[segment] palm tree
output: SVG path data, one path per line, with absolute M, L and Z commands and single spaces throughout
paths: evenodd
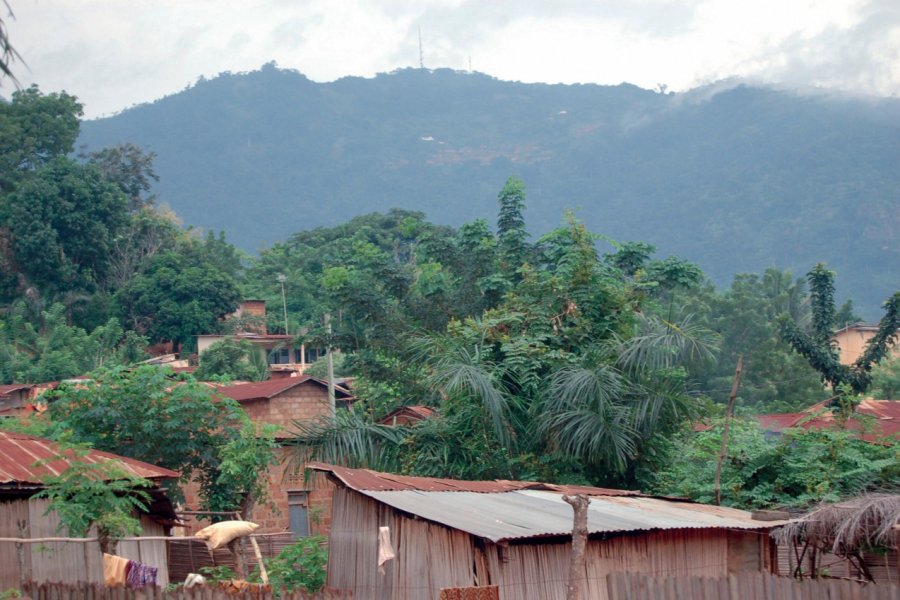
M 604 465 L 621 472 L 638 453 L 642 440 L 647 439 L 663 422 L 672 422 L 695 414 L 694 402 L 684 389 L 683 380 L 672 371 L 677 367 L 712 359 L 716 338 L 711 332 L 694 324 L 690 315 L 678 322 L 665 320 L 657 316 L 638 313 L 634 335 L 598 347 L 584 354 L 580 367 L 560 369 L 549 379 L 538 422 L 538 431 L 551 449 L 591 465 Z

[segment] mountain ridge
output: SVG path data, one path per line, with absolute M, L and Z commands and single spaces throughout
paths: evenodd
M 641 240 L 699 263 L 718 284 L 726 284 L 733 274 L 776 266 L 804 273 L 821 259 L 838 271 L 838 295 L 854 298 L 868 319 L 878 317 L 877 306 L 900 285 L 900 100 L 787 91 L 735 82 L 663 95 L 628 84 L 615 86 L 514 83 L 479 74 L 446 70 L 405 69 L 371 78 L 347 77 L 323 84 L 270 64 L 257 71 L 202 80 L 182 92 L 125 110 L 115 116 L 82 123 L 81 143 L 92 149 L 129 140 L 157 154 L 158 196 L 187 221 L 207 229 L 225 230 L 232 241 L 252 251 L 299 230 L 338 224 L 357 215 L 397 207 L 424 211 L 432 221 L 457 226 L 480 216 L 494 221 L 497 194 L 508 175 L 520 176 L 526 183 L 528 228 L 536 237 L 561 223 L 564 208 L 575 208 L 590 229 L 620 240 Z

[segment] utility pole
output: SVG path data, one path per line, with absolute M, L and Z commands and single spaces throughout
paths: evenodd
M 287 315 L 286 302 L 285 287 L 284 285 L 287 277 L 283 274 L 278 274 L 277 279 L 281 286 L 281 292 L 283 304 L 283 311 L 285 334 L 289 335 L 288 319 Z
M 721 504 L 721 491 L 720 486 L 721 472 L 727 449 L 727 441 L 731 417 L 732 417 L 734 404 L 740 381 L 742 370 L 742 355 L 739 355 L 733 382 L 733 386 L 728 400 L 720 450 L 716 470 L 714 484 L 715 502 L 716 506 Z
M 331 339 L 332 334 L 331 313 L 325 313 L 324 318 L 324 322 L 326 330 L 326 337 L 327 382 L 328 388 L 329 409 L 332 420 L 336 417 L 336 407 L 334 382 L 333 361 Z

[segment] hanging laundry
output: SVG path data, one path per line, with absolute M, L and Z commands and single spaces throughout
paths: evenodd
M 125 585 L 127 580 L 127 576 L 131 561 L 121 557 L 104 553 L 103 556 L 104 582 L 107 586 Z
M 128 573 L 127 578 L 127 582 L 130 587 L 137 589 L 148 585 L 155 586 L 157 578 L 158 568 L 143 564 L 135 561 L 131 561 L 131 568 Z
M 389 560 L 394 559 L 396 555 L 391 543 L 389 527 L 385 526 L 379 527 L 378 540 L 378 573 L 384 576 L 385 572 L 384 564 Z

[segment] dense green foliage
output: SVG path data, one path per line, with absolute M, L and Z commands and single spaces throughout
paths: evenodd
M 237 340 L 228 338 L 212 345 L 199 355 L 199 366 L 194 376 L 201 381 L 209 381 L 218 377 L 224 377 L 238 381 L 262 381 L 268 377 L 267 365 L 262 351 L 251 343 L 245 340 Z
M 887 399 L 900 400 L 900 357 L 895 357 L 892 359 L 883 361 L 877 365 L 872 370 L 872 386 L 871 391 L 873 396 L 880 399 Z
M 181 229 L 172 214 L 155 208 L 149 192 L 154 179 L 153 156 L 128 143 L 93 152 L 80 163 L 69 156 L 78 133 L 81 104 L 66 94 L 44 95 L 35 87 L 13 94 L 12 102 L 0 104 L 0 162 L 5 166 L 0 184 L 0 306 L 7 317 L 0 324 L 0 381 L 38 382 L 80 375 L 108 362 L 127 364 L 137 358 L 147 342 L 170 342 L 191 348 L 195 335 L 217 329 L 221 317 L 233 311 L 240 296 L 237 279 L 242 268 L 238 252 L 219 235 L 200 239 Z
M 60 473 L 46 477 L 43 482 L 44 488 L 37 493 L 35 497 L 48 499 L 49 503 L 46 514 L 53 512 L 60 518 L 60 527 L 72 537 L 87 537 L 91 527 L 96 526 L 101 550 L 106 553 L 114 550 L 117 539 L 130 535 L 140 535 L 141 523 L 135 512 L 147 512 L 152 498 L 147 491 L 153 487 L 152 482 L 132 475 L 115 461 L 101 462 L 83 462 L 78 459 L 86 453 L 86 449 L 65 445 L 74 456 L 66 459 L 70 466 Z
M 593 232 L 569 211 L 554 229 L 545 215 L 561 216 L 546 196 L 557 188 L 534 172 L 538 193 L 529 192 L 504 159 L 486 161 L 499 175 L 495 227 L 482 218 L 454 227 L 436 225 L 419 212 L 401 209 L 353 217 L 340 225 L 303 230 L 249 258 L 218 234 L 196 235 L 154 204 L 155 155 L 123 142 L 71 159 L 81 105 L 68 95 L 43 95 L 34 87 L 0 106 L 0 127 L 23 138 L 0 148 L 0 159 L 12 165 L 0 186 L 0 381 L 47 381 L 90 373 L 90 379 L 66 383 L 49 396 L 50 414 L 24 425 L 44 435 L 88 444 L 198 476 L 207 508 L 248 511 L 266 496 L 262 477 L 272 464 L 273 428 L 254 426 L 236 403 L 218 398 L 206 386 L 154 366 L 132 367 L 148 350 L 189 354 L 199 333 L 229 333 L 262 325 L 228 317 L 242 297 L 268 301 L 267 331 L 292 334 L 291 346 L 339 349 L 337 373 L 352 377 L 356 404 L 331 419 L 297 423 L 298 461 L 311 458 L 425 475 L 471 478 L 518 478 L 629 486 L 647 484 L 704 498 L 706 435 L 681 434 L 691 421 L 717 413 L 727 394 L 738 355 L 745 357 L 740 406 L 760 412 L 803 408 L 826 397 L 819 376 L 837 384 L 874 383 L 882 392 L 894 394 L 896 375 L 882 360 L 900 318 L 900 293 L 889 300 L 879 336 L 858 366 L 839 367 L 830 341 L 834 328 L 855 318 L 852 302 L 836 310 L 834 276 L 821 266 L 805 282 L 780 269 L 736 275 L 729 289 L 717 291 L 697 265 L 676 255 L 658 259 L 655 246 L 645 242 L 619 242 Z M 841 432 L 790 433 L 775 441 L 748 432 L 727 473 L 735 504 L 765 505 L 834 497 L 887 483 L 889 447 L 871 448 Z M 529 161 L 532 130 L 510 132 L 488 119 L 483 125 L 500 139 L 515 135 L 518 166 L 554 165 L 553 176 L 571 180 L 598 155 L 589 125 L 610 112 L 626 118 L 614 96 L 630 93 L 634 110 L 672 110 L 671 98 L 625 87 L 610 91 L 599 109 L 586 102 L 598 89 L 585 89 L 580 109 L 556 114 L 548 128 L 562 127 L 582 144 L 574 158 L 557 145 Z M 225 341 L 199 356 L 201 378 L 263 379 L 266 358 L 247 342 Z M 413 426 L 389 427 L 377 421 L 389 411 L 409 403 L 432 406 L 437 415 Z M 430 135 L 421 135 L 401 153 L 379 144 L 377 156 L 400 162 L 379 171 L 388 179 L 410 167 L 405 157 Z M 345 155 L 339 143 L 324 164 L 317 149 L 298 164 L 329 170 Z M 759 93 L 744 89 L 724 92 L 689 109 L 695 111 Z M 507 110 L 519 120 L 543 106 L 524 97 Z M 296 561 L 318 560 L 319 554 L 303 547 L 284 559 L 286 574 Z M 455 165 L 439 148 L 419 168 Z M 625 140 L 640 133 L 611 124 L 607 140 Z M 445 74 L 399 73 L 392 77 L 443 81 Z M 540 238 L 530 238 L 525 214 L 538 214 Z M 464 159 L 461 167 L 477 174 L 483 161 Z M 464 129 L 448 128 L 440 136 L 470 136 Z M 678 214 L 707 209 L 687 201 Z M 546 96 L 561 102 L 566 90 L 553 88 Z M 258 77 L 292 77 L 269 68 Z M 807 473 L 827 453 L 828 467 Z M 362 141 L 355 156 L 374 151 Z M 293 190 L 311 190 L 298 178 Z M 647 211 L 650 222 L 666 212 Z M 321 359 L 311 371 L 324 376 Z M 432 123 L 412 115 L 417 127 Z M 779 460 L 792 466 L 776 474 Z M 614 213 L 628 221 L 623 204 Z M 331 334 L 322 324 L 331 314 Z M 230 148 L 242 157 L 244 144 Z
M 80 327 L 67 325 L 65 306 L 56 303 L 38 316 L 31 315 L 27 304 L 21 300 L 11 305 L 9 315 L 5 321 L 0 321 L 0 382 L 45 382 L 79 376 L 108 364 L 128 364 L 144 358 L 147 340 L 132 331 L 125 331 L 116 319 L 111 319 L 104 325 L 97 326 L 89 333 Z
M 723 400 L 730 389 L 738 355 L 742 355 L 744 368 L 738 397 L 741 404 L 762 412 L 797 411 L 827 398 L 828 394 L 823 388 L 820 375 L 781 338 L 777 324 L 778 316 L 787 315 L 803 326 L 810 322 L 809 308 L 803 279 L 794 280 L 790 273 L 768 268 L 763 275 L 744 274 L 736 275 L 730 288 L 718 294 L 708 286 L 695 291 L 684 300 L 690 310 L 709 327 L 722 336 L 721 349 L 717 361 L 695 371 L 699 387 L 714 399 Z
M 324 458 L 424 474 L 474 478 L 517 477 L 580 481 L 609 481 L 621 475 L 653 444 L 649 441 L 699 413 L 701 403 L 690 396 L 689 367 L 712 358 L 716 336 L 684 319 L 679 322 L 655 313 L 658 299 L 671 300 L 678 290 L 698 285 L 698 269 L 677 259 L 648 260 L 639 285 L 597 255 L 592 234 L 571 217 L 568 223 L 540 240 L 510 253 L 488 230 L 482 234 L 482 272 L 493 273 L 474 282 L 480 302 L 455 304 L 456 309 L 488 305 L 486 310 L 437 319 L 420 304 L 416 288 L 424 277 L 441 272 L 443 285 L 430 286 L 429 306 L 454 306 L 451 281 L 465 281 L 473 262 L 454 258 L 463 243 L 460 235 L 406 240 L 416 250 L 391 266 L 393 277 L 404 284 L 392 287 L 367 282 L 368 299 L 360 303 L 361 286 L 344 295 L 344 287 L 358 275 L 343 267 L 323 268 L 323 278 L 337 280 L 330 288 L 343 316 L 335 332 L 354 353 L 349 359 L 364 387 L 377 393 L 335 422 L 298 423 L 305 450 L 311 446 Z M 374 419 L 408 398 L 438 407 L 440 416 L 410 429 L 388 428 L 375 424 Z M 373 265 L 390 265 L 390 255 L 371 244 L 363 255 Z M 501 198 L 515 188 L 514 212 L 521 212 L 525 192 L 521 183 L 510 182 Z M 368 324 L 365 330 L 355 329 L 357 321 Z M 501 216 L 510 209 L 501 201 Z M 510 218 L 518 229 L 525 223 Z M 531 256 L 536 266 L 523 262 Z
M 266 567 L 272 586 L 274 590 L 317 592 L 325 586 L 327 573 L 326 569 L 328 553 L 325 536 L 310 536 L 299 540 L 283 549 L 278 555 L 266 561 Z
M 153 366 L 144 366 L 131 369 L 118 367 L 96 371 L 89 380 L 64 384 L 48 394 L 50 421 L 45 435 L 52 438 L 65 438 L 103 450 L 155 464 L 181 473 L 181 481 L 198 480 L 205 505 L 221 510 L 240 510 L 258 500 L 263 489 L 258 483 L 271 461 L 274 434 L 271 428 L 256 429 L 235 401 L 215 396 L 209 388 L 190 377 L 176 378 L 166 369 Z
M 77 290 L 93 291 L 93 287 L 105 277 L 108 257 L 112 243 L 126 219 L 126 199 L 117 186 L 104 179 L 98 170 L 90 166 L 80 165 L 66 158 L 57 157 L 20 184 L 5 200 L 0 217 L 7 227 L 18 270 L 29 282 L 42 288 L 61 292 Z
M 0 193 L 8 193 L 18 181 L 40 168 L 55 158 L 71 152 L 79 133 L 79 119 L 82 114 L 82 106 L 75 97 L 63 92 L 43 95 L 35 85 L 13 93 L 11 102 L 0 103 Z
M 322 84 L 270 64 L 253 73 L 224 73 L 164 99 L 85 124 L 80 141 L 93 149 L 129 141 L 155 150 L 160 181 L 155 188 L 188 222 L 227 232 L 244 250 L 255 251 L 300 229 L 338 225 L 357 215 L 394 206 L 426 212 L 431 222 L 459 226 L 477 217 L 495 221 L 497 193 L 511 174 L 523 180 L 531 190 L 528 212 L 530 232 L 540 236 L 554 228 L 564 207 L 576 208 L 588 228 L 622 240 L 645 240 L 700 265 L 718 285 L 726 285 L 736 272 L 760 272 L 769 267 L 801 273 L 820 260 L 840 272 L 840 296 L 854 298 L 866 319 L 874 319 L 879 306 L 900 280 L 900 214 L 896 209 L 896 191 L 900 185 L 900 100 L 850 97 L 832 93 L 808 93 L 724 83 L 676 94 L 662 94 L 630 86 L 528 84 L 496 80 L 483 74 L 438 70 L 406 69 L 372 78 L 350 77 Z
M 820 502 L 831 502 L 870 491 L 896 489 L 900 459 L 897 447 L 863 442 L 853 432 L 845 430 L 787 430 L 779 436 L 764 435 L 753 419 L 736 419 L 731 424 L 728 449 L 722 472 L 722 502 L 727 505 L 749 508 L 786 507 L 807 507 Z M 643 483 L 658 493 L 685 496 L 701 502 L 710 503 L 714 501 L 713 481 L 722 434 L 721 422 L 701 433 L 688 429 L 666 442 L 666 451 L 652 469 L 642 473 Z
M 787 314 L 778 319 L 782 336 L 800 354 L 806 358 L 811 366 L 821 373 L 822 379 L 830 385 L 837 395 L 846 395 L 845 389 L 855 395 L 866 393 L 871 383 L 871 370 L 874 365 L 888 357 L 890 350 L 900 339 L 900 292 L 894 293 L 884 304 L 885 313 L 873 338 L 868 342 L 862 355 L 851 365 L 841 364 L 838 350 L 832 340 L 837 313 L 834 301 L 834 273 L 819 262 L 808 275 L 811 291 L 812 322 L 809 332 L 802 329 Z

